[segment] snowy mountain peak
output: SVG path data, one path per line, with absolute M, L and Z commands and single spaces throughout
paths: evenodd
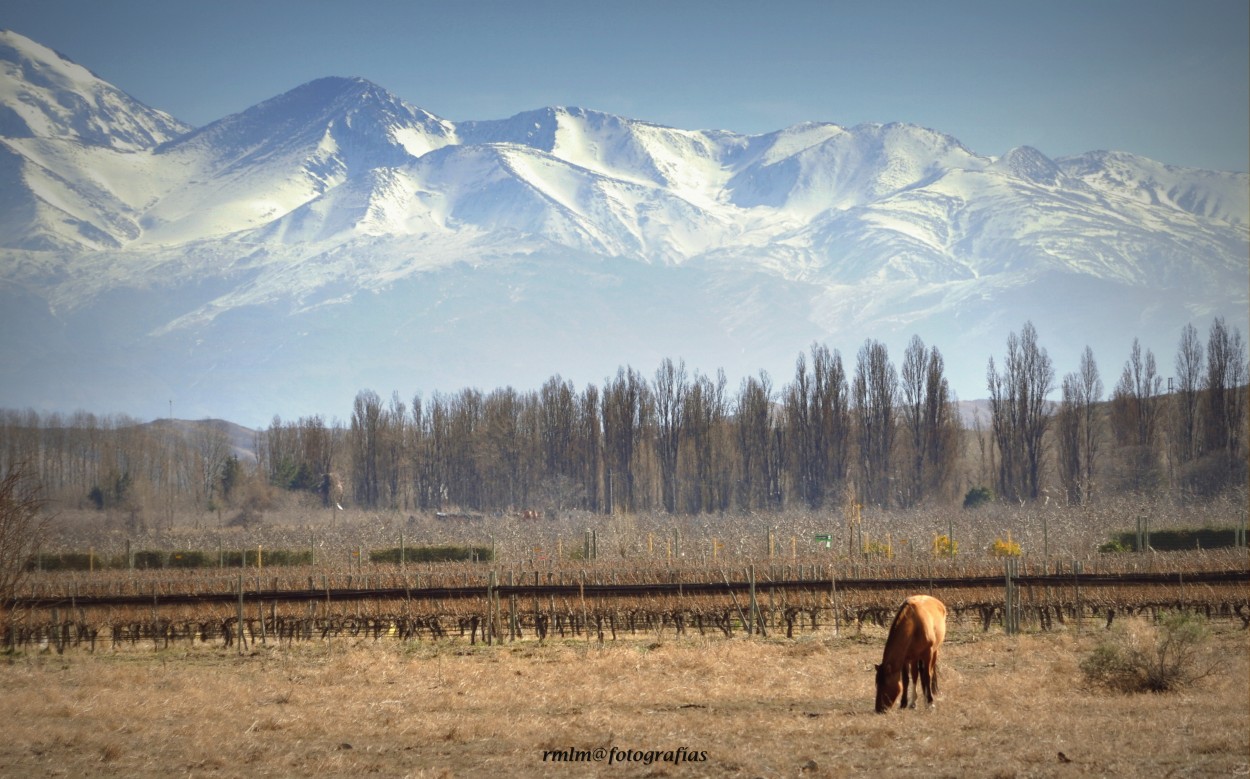
M 1096 190 L 1117 197 L 1127 197 L 1139 203 L 1172 209 L 1245 228 L 1250 222 L 1250 188 L 1246 185 L 1250 178 L 1244 173 L 1208 171 L 1169 165 L 1126 152 L 1104 150 L 1063 158 L 1056 163 L 1065 174 L 1081 181 Z
M 372 151 L 385 147 L 403 153 L 391 158 L 393 163 L 401 162 L 405 156 L 415 157 L 453 141 L 455 131 L 451 124 L 405 102 L 373 83 L 361 78 L 328 77 L 306 83 L 239 113 L 221 119 L 163 146 L 158 153 L 172 153 L 189 148 L 205 148 L 222 161 L 246 161 L 258 154 L 269 154 L 278 146 L 290 147 L 319 142 L 328 135 L 345 147 L 361 144 Z
M 12 31 L 0 30 L 0 138 L 59 138 L 126 151 L 148 149 L 184 133 L 190 128 L 167 114 L 147 107 L 86 69 L 54 51 Z
M 995 167 L 1006 171 L 1015 177 L 1046 186 L 1058 186 L 1063 175 L 1060 168 L 1051 160 L 1035 148 L 1027 146 L 1015 147 L 995 163 Z
M 554 107 L 523 112 L 502 120 L 461 121 L 456 125 L 462 139 L 469 144 L 508 143 L 521 145 L 547 152 L 553 151 L 559 126 L 559 116 L 564 110 Z
M 578 107 L 550 106 L 499 120 L 450 123 L 361 78 L 319 78 L 193 131 L 139 104 L 85 69 L 18 35 L 0 32 L 0 365 L 7 366 L 0 406 L 74 406 L 73 392 L 89 392 L 94 407 L 142 413 L 129 399 L 146 395 L 202 406 L 202 414 L 331 412 L 362 387 L 432 389 L 540 382 L 555 372 L 594 382 L 625 363 L 644 368 L 667 356 L 740 375 L 791 370 L 794 355 L 817 340 L 845 347 L 876 337 L 899 350 L 914 333 L 944 350 L 976 389 L 1004 331 L 1029 319 L 1056 338 L 1051 354 L 1076 353 L 1089 342 L 1106 361 L 1138 335 L 1160 353 L 1189 319 L 1246 315 L 1250 176 L 1177 168 L 1122 152 L 1097 152 L 1056 160 L 1029 146 L 983 157 L 945 133 L 916 125 L 803 123 L 761 135 L 674 128 Z
M 402 166 L 457 140 L 454 125 L 405 102 L 365 79 L 332 77 L 309 82 L 237 114 L 231 115 L 159 147 L 155 153 L 165 169 L 179 170 L 183 180 L 144 212 L 143 221 L 145 243 L 171 244 L 265 227 L 349 180 L 375 170 Z M 283 229 L 266 233 L 273 236 L 304 235 Z M 329 223 L 349 225 L 353 222 L 333 219 Z

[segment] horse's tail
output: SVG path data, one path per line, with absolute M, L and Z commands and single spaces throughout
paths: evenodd
M 899 607 L 891 623 L 891 632 L 894 627 L 900 623 L 903 614 L 910 604 L 906 599 Z

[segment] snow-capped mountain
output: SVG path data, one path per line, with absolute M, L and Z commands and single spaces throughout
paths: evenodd
M 10 31 L 0 30 L 0 135 L 6 138 L 52 138 L 77 141 L 84 145 L 101 146 L 119 151 L 146 150 L 185 133 L 191 128 L 165 113 L 145 106 L 84 68 L 52 50 Z
M 83 407 L 157 416 L 171 397 L 187 411 L 257 423 L 273 414 L 330 413 L 347 407 L 358 388 L 412 392 L 540 383 L 553 374 L 595 383 L 627 363 L 648 373 L 664 356 L 742 377 L 765 368 L 784 383 L 797 355 L 817 339 L 841 350 L 849 363 L 865 338 L 884 340 L 896 355 L 913 332 L 944 351 L 954 385 L 965 398 L 983 392 L 986 359 L 1002 351 L 1006 333 L 1032 318 L 1063 375 L 1088 343 L 1113 378 L 1137 336 L 1168 364 L 1182 325 L 1222 315 L 1243 326 L 1248 310 L 1250 186 L 1247 175 L 1177 168 L 1118 151 L 1053 160 L 1027 146 L 984 157 L 943 133 L 910 125 L 809 123 L 762 135 L 675 129 L 581 108 L 548 107 L 501 120 L 453 122 L 433 115 L 360 78 L 321 78 L 196 130 L 139 103 L 69 61 L 16 33 L 0 32 L 0 364 L 6 372 L 0 406 Z

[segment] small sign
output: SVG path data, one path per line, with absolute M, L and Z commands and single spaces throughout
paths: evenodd
M 814 540 L 818 543 L 824 543 L 826 548 L 831 548 L 832 536 L 831 534 L 818 534 L 814 536 Z

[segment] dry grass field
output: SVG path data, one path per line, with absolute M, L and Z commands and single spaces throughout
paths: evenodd
M 797 640 L 670 638 L 612 642 L 520 642 L 498 646 L 470 646 L 462 641 L 418 642 L 335 640 L 259 650 L 246 656 L 218 648 L 16 654 L 0 659 L 0 692 L 6 722 L 0 746 L 0 776 L 239 776 L 728 776 L 761 777 L 872 776 L 1126 776 L 1236 776 L 1250 773 L 1250 636 L 1235 623 L 1214 624 L 1209 649 L 1222 659 L 1221 672 L 1179 693 L 1126 695 L 1088 687 L 1078 665 L 1101 635 L 1101 626 L 1009 637 L 971 624 L 952 624 L 944 654 L 937 708 L 874 714 L 871 664 L 879 659 L 885 631 L 869 626 L 858 636 L 807 635 Z M 602 762 L 557 762 L 555 751 L 601 749 Z

